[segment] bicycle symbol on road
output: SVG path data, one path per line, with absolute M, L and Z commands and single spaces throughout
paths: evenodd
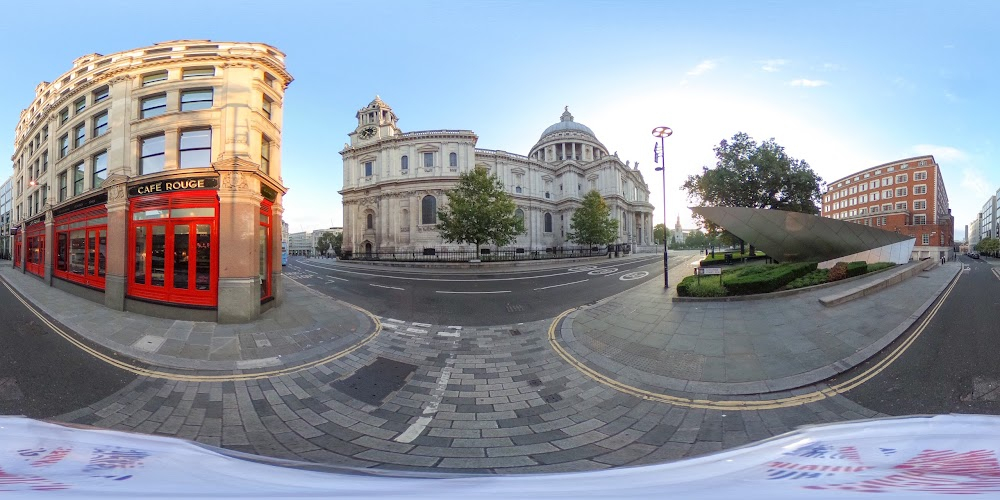
M 617 268 L 603 268 L 599 269 L 596 269 L 587 273 L 590 275 L 600 275 L 609 274 L 617 272 Z
M 643 271 L 633 272 L 624 274 L 619 277 L 620 280 L 634 280 L 643 278 L 649 275 L 649 272 Z
M 589 266 L 574 267 L 569 269 L 570 272 L 584 272 L 593 270 L 597 268 L 598 267 L 591 265 L 587 265 Z

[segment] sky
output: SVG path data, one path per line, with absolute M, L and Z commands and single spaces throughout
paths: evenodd
M 109 54 L 175 39 L 264 42 L 286 53 L 287 69 L 295 78 L 285 95 L 281 154 L 286 195 L 284 217 L 293 232 L 342 225 L 342 162 L 339 152 L 357 125 L 355 113 L 378 95 L 395 110 L 401 130 L 472 129 L 479 137 L 478 147 L 527 154 L 545 128 L 558 121 L 564 106 L 622 160 L 637 162 L 650 188 L 657 222 L 665 215 L 671 228 L 679 215 L 684 228 L 693 226 L 683 180 L 716 163 L 712 146 L 742 130 L 760 142 L 772 137 L 793 157 L 805 160 L 827 182 L 874 165 L 929 153 L 940 163 L 956 222 L 956 241 L 1000 183 L 998 152 L 1000 94 L 995 89 L 1000 66 L 995 64 L 1000 42 L 1000 2 L 984 1 L 626 1 L 305 1 L 201 1 L 144 2 L 109 0 L 83 8 L 79 2 L 53 1 L 18 1 L 0 20 L 0 40 L 8 49 L 5 75 L 0 81 L 0 131 L 6 123 L 6 140 L 0 141 L 0 155 L 11 158 L 15 124 L 40 81 L 52 81 L 70 68 L 74 58 L 91 53 Z M 675 131 L 666 141 L 666 176 L 654 171 L 652 128 L 663 125 Z

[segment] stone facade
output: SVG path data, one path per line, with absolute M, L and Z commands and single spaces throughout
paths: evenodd
M 547 128 L 526 156 L 502 151 L 475 148 L 478 137 L 472 130 L 439 130 L 403 132 L 397 127 L 397 117 L 390 107 L 378 97 L 357 113 L 358 124 L 341 153 L 343 160 L 344 249 L 358 253 L 381 251 L 420 251 L 426 248 L 467 250 L 473 245 L 446 244 L 435 229 L 437 209 L 447 203 L 446 191 L 454 188 L 461 173 L 481 167 L 498 176 L 524 216 L 526 231 L 510 246 L 532 250 L 576 246 L 569 238 L 572 215 L 586 193 L 594 189 L 601 193 L 620 223 L 618 242 L 644 246 L 652 243 L 653 207 L 649 201 L 649 189 L 638 169 L 609 152 L 588 127 L 575 121 L 567 109 L 557 123 Z
M 15 265 L 50 282 L 61 280 L 103 293 L 106 306 L 155 314 L 185 316 L 173 306 L 198 308 L 201 319 L 235 322 L 256 318 L 268 300 L 280 300 L 281 242 L 280 232 L 283 194 L 280 151 L 283 95 L 292 78 L 284 68 L 284 54 L 266 44 L 179 40 L 107 55 L 91 54 L 77 58 L 68 72 L 35 88 L 35 98 L 22 112 L 15 130 L 14 176 L 14 224 L 20 227 L 20 253 Z

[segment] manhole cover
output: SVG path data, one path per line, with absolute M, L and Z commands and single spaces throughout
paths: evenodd
M 332 387 L 345 394 L 368 404 L 380 407 L 386 397 L 402 388 L 411 374 L 417 369 L 415 365 L 379 357 L 372 363 L 363 367 L 347 378 L 330 383 Z
M 521 332 L 520 331 L 516 329 L 512 329 L 511 331 L 510 329 L 510 335 L 513 336 L 520 336 L 521 334 Z
M 528 382 L 530 386 L 537 387 L 542 385 L 542 383 L 540 379 L 532 379 L 528 381 Z
M 563 400 L 562 396 L 556 393 L 554 393 L 543 397 L 543 400 L 547 403 L 555 403 Z

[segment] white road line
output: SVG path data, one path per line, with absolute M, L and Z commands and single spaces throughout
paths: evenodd
M 336 280 L 345 281 L 349 281 L 349 280 L 332 276 L 326 276 L 327 278 Z
M 462 329 L 462 326 L 448 326 L 447 328 L 451 329 L 460 330 Z
M 385 275 L 341 269 L 337 269 L 326 266 L 308 263 L 304 263 L 304 265 L 326 269 L 331 271 L 379 278 L 418 281 L 445 282 L 475 282 L 506 281 L 525 280 L 577 274 L 580 272 L 562 272 L 551 274 L 532 276 L 501 278 L 461 279 L 423 278 L 414 277 Z M 618 267 L 647 262 L 652 262 L 655 258 L 648 259 L 638 259 L 623 263 L 615 263 L 612 267 Z
M 407 332 L 421 334 L 426 334 L 427 330 L 410 327 L 406 329 Z
M 450 379 L 452 368 L 448 366 L 442 369 L 435 388 L 431 392 L 432 399 L 428 403 L 427 407 L 422 412 L 424 416 L 420 417 L 403 432 L 393 440 L 402 443 L 409 443 L 421 435 L 431 421 L 433 417 L 427 415 L 432 415 L 437 412 Z M 453 358 L 446 361 L 453 362 Z
M 383 288 L 398 290 L 404 290 L 403 288 L 388 286 L 381 285 L 375 284 L 370 284 L 372 283 L 368 284 L 371 286 Z
M 428 328 L 432 325 L 430 324 L 413 322 L 412 324 L 415 326 L 419 327 Z
M 386 318 L 385 321 L 402 324 L 406 322 L 405 321 L 396 319 L 388 318 Z
M 438 336 L 451 337 L 459 337 L 461 332 L 457 331 L 441 331 L 437 333 Z
M 511 293 L 511 291 L 441 291 L 439 290 L 435 293 L 454 294 L 494 294 L 507 293 Z
M 543 287 L 533 289 L 536 290 L 534 291 L 558 287 L 575 284 L 584 282 L 589 281 L 589 279 L 586 279 L 582 280 L 573 282 L 554 285 Z
M 399 326 L 395 324 L 391 323 L 382 323 L 382 326 L 385 328 L 395 329 L 399 328 Z
M 421 416 L 402 433 L 393 440 L 402 443 L 409 443 L 421 435 L 426 428 L 428 424 L 432 421 L 432 417 Z

